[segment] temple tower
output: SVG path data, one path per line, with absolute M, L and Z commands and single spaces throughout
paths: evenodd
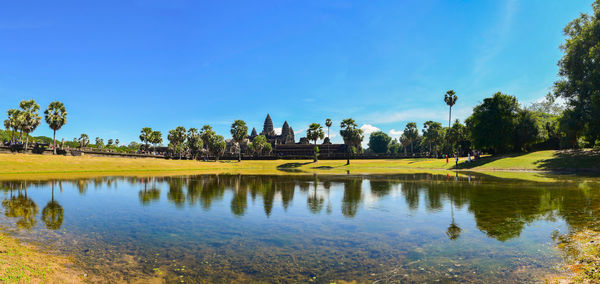
M 264 135 L 268 137 L 276 135 L 275 134 L 272 120 L 269 114 L 268 113 L 264 123 L 263 130 L 260 135 Z

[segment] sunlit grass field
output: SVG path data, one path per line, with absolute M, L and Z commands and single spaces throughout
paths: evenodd
M 346 165 L 346 160 L 321 160 L 317 162 L 310 160 L 270 160 L 260 161 L 254 160 L 209 162 L 185 160 L 171 160 L 148 158 L 121 158 L 117 157 L 65 156 L 10 154 L 0 154 L 0 179 L 31 177 L 47 178 L 96 176 L 101 175 L 135 175 L 214 174 L 226 173 L 231 174 L 384 174 L 420 172 L 443 173 L 453 170 L 485 172 L 494 176 L 510 178 L 539 179 L 543 173 L 577 173 L 584 172 L 588 175 L 600 174 L 600 153 L 593 151 L 556 151 L 552 150 L 483 158 L 470 163 L 466 162 L 466 158 L 461 158 L 457 168 L 452 158 L 447 164 L 445 159 L 432 159 L 426 158 L 383 160 L 351 160 L 351 165 Z
M 351 165 L 346 165 L 346 160 L 321 160 L 317 162 L 310 160 L 268 160 L 260 161 L 254 160 L 209 162 L 186 160 L 171 160 L 148 158 L 121 158 L 117 157 L 65 156 L 13 154 L 0 154 L 0 174 L 62 173 L 135 172 L 159 172 L 178 171 L 260 173 L 291 173 L 301 171 L 306 172 L 329 173 L 345 173 L 349 171 L 356 173 L 387 173 L 399 170 L 418 169 L 441 170 L 448 170 L 455 169 L 454 160 L 436 159 L 423 158 L 384 160 L 351 160 Z M 458 169 L 476 170 L 555 171 L 600 170 L 600 153 L 592 151 L 585 151 L 569 152 L 551 150 L 494 157 L 485 157 L 475 162 L 467 163 L 464 157 L 460 159 Z

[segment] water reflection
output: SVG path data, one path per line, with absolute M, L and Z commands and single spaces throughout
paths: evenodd
M 64 210 L 62 206 L 54 199 L 54 189 L 56 183 L 52 182 L 51 196 L 51 200 L 47 204 L 42 211 L 41 219 L 45 222 L 46 228 L 53 230 L 61 229 L 60 228 L 63 222 L 64 214 Z
M 564 218 L 569 225 L 575 227 L 587 224 L 591 216 L 595 217 L 600 206 L 599 197 L 593 189 L 597 184 L 585 184 L 586 190 L 577 190 L 581 185 L 563 185 L 559 187 L 530 183 L 516 183 L 520 190 L 513 190 L 506 194 L 506 185 L 497 181 L 486 183 L 471 176 L 451 178 L 426 174 L 388 176 L 383 178 L 319 176 L 269 176 L 213 175 L 139 178 L 133 177 L 108 177 L 67 181 L 6 181 L 0 183 L 6 198 L 2 202 L 5 216 L 17 219 L 18 228 L 30 229 L 37 224 L 38 205 L 26 195 L 28 186 L 51 186 L 51 197 L 42 211 L 41 218 L 48 229 L 59 229 L 63 223 L 64 209 L 55 198 L 54 187 L 59 184 L 62 193 L 63 183 L 70 183 L 81 195 L 85 195 L 91 182 L 95 188 L 115 187 L 124 182 L 140 188 L 138 194 L 140 204 L 147 206 L 160 201 L 162 187 L 167 189 L 166 199 L 177 208 L 199 205 L 205 210 L 210 210 L 213 203 L 224 198 L 226 192 L 231 190 L 230 210 L 233 215 L 243 217 L 248 206 L 248 199 L 255 200 L 261 197 L 265 216 L 271 216 L 277 197 L 285 211 L 290 206 L 296 190 L 306 195 L 306 207 L 313 214 L 320 214 L 327 203 L 326 212 L 331 213 L 332 207 L 329 192 L 332 186 L 341 185 L 343 189 L 340 210 L 343 216 L 351 218 L 357 215 L 364 200 L 363 181 L 368 181 L 369 199 L 381 199 L 398 189 L 410 211 L 417 211 L 422 203 L 427 211 L 436 212 L 442 210 L 446 203 L 450 209 L 450 224 L 445 232 L 450 240 L 458 238 L 462 230 L 455 221 L 454 215 L 455 207 L 460 209 L 466 206 L 473 216 L 479 229 L 490 237 L 503 241 L 518 237 L 525 225 L 537 220 L 553 221 L 556 217 Z
M 446 277 L 447 271 L 426 271 L 424 262 L 437 256 L 444 260 L 478 256 L 488 265 L 499 265 L 493 261 L 504 259 L 510 264 L 515 257 L 536 258 L 540 248 L 528 243 L 551 238 L 546 231 L 533 229 L 528 225 L 552 223 L 558 228 L 564 223 L 569 230 L 592 227 L 597 223 L 600 209 L 600 195 L 597 183 L 564 183 L 546 184 L 497 179 L 480 175 L 454 175 L 407 174 L 376 176 L 287 176 L 209 175 L 167 177 L 107 177 L 88 179 L 41 181 L 0 181 L 3 214 L 23 232 L 64 229 L 87 250 L 89 246 L 96 246 L 94 256 L 86 252 L 83 258 L 106 263 L 110 253 L 127 253 L 139 257 L 140 266 L 130 270 L 150 273 L 160 265 L 172 276 L 176 273 L 163 266 L 176 260 L 195 271 L 183 273 L 186 278 L 203 277 L 219 282 L 234 278 L 243 281 L 270 281 L 269 275 L 277 275 L 293 282 L 304 282 L 309 275 L 329 275 L 327 280 L 345 279 L 376 280 L 373 276 L 392 271 L 407 271 L 414 268 L 413 273 L 424 275 L 413 281 L 428 281 L 430 276 Z M 464 276 L 471 273 L 464 281 L 477 280 L 480 267 L 470 268 L 462 264 L 450 267 Z M 503 251 L 515 245 L 508 240 L 514 240 L 522 246 L 513 253 L 490 251 L 492 245 L 502 245 Z M 501 279 L 495 274 L 489 274 L 490 279 Z M 551 264 L 546 263 L 539 267 L 550 269 Z M 526 247 L 535 247 L 535 251 L 527 252 Z M 40 213 L 37 204 L 45 204 Z M 77 249 L 66 246 L 67 251 Z M 324 278 L 315 282 L 326 282 Z

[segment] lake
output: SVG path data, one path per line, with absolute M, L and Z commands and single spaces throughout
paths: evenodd
M 596 182 L 570 181 L 550 183 L 539 183 L 497 178 L 482 174 L 451 174 L 342 175 L 210 175 L 155 177 L 104 177 L 100 178 L 44 181 L 0 181 L 2 203 L 0 225 L 20 239 L 31 241 L 52 252 L 71 254 L 90 276 L 101 277 L 110 281 L 158 278 L 173 282 L 304 282 L 327 283 L 341 280 L 363 282 L 400 282 L 465 281 L 486 283 L 539 281 L 547 275 L 562 272 L 556 269 L 563 258 L 556 248 L 557 237 L 572 231 L 595 226 L 600 216 L 600 188 Z

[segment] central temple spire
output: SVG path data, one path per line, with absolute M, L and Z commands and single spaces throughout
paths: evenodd
M 261 134 L 267 136 L 274 136 L 275 134 L 272 120 L 269 114 L 268 113 L 264 123 L 263 130 Z

